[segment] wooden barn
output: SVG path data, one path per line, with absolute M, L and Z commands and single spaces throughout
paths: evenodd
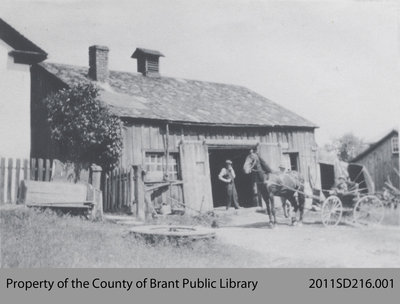
M 53 91 L 79 83 L 96 82 L 100 89 L 100 97 L 124 123 L 123 131 L 124 147 L 120 164 L 121 168 L 129 168 L 133 165 L 140 166 L 145 170 L 145 181 L 148 186 L 168 181 L 170 194 L 176 200 L 184 202 L 187 210 L 199 210 L 206 211 L 223 204 L 221 196 L 222 186 L 216 177 L 227 159 L 231 159 L 237 175 L 236 182 L 240 202 L 242 206 L 254 206 L 254 190 L 249 176 L 244 175 L 242 167 L 250 148 L 256 148 L 275 170 L 280 163 L 285 163 L 288 169 L 298 170 L 304 174 L 308 182 L 309 172 L 318 185 L 319 175 L 317 164 L 317 149 L 314 136 L 315 125 L 307 120 L 254 92 L 241 86 L 160 76 L 159 59 L 163 56 L 160 52 L 138 48 L 131 57 L 137 59 L 137 73 L 112 71 L 108 70 L 108 47 L 92 46 L 89 50 L 89 67 L 83 67 L 52 63 L 42 63 L 32 67 L 32 107 L 34 108 L 32 120 L 32 156 L 49 158 L 56 157 L 54 150 L 49 142 L 49 134 L 40 104 L 41 100 Z M 162 190 L 152 195 L 153 201 L 163 196 Z
M 372 177 L 375 184 L 375 189 L 379 191 L 383 189 L 386 182 L 389 178 L 395 187 L 400 188 L 400 183 L 399 176 L 396 172 L 396 168 L 399 172 L 399 147 L 398 130 L 393 129 L 378 141 L 370 145 L 367 149 L 350 161 L 352 162 L 361 164 L 365 166 Z

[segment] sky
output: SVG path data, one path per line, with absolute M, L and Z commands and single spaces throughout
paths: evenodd
M 1 0 L 0 5 L 0 17 L 50 54 L 48 61 L 70 64 L 88 66 L 88 46 L 95 44 L 105 45 L 110 48 L 109 59 L 109 69 L 136 72 L 136 60 L 129 58 L 137 46 L 161 51 L 167 57 L 161 58 L 161 74 L 166 76 L 242 85 L 255 91 L 306 118 L 319 126 L 316 132 L 317 142 L 322 145 L 350 131 L 367 142 L 376 141 L 400 123 L 400 62 L 399 5 L 394 1 L 289 1 L 213 0 L 12 0 Z

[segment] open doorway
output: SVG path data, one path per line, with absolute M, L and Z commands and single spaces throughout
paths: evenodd
M 335 175 L 334 166 L 330 164 L 320 163 L 320 169 L 321 183 L 321 187 L 325 196 L 329 196 L 329 190 L 334 186 L 335 182 Z
M 213 203 L 214 203 L 214 207 L 225 206 L 225 190 L 223 182 L 218 179 L 218 175 L 224 166 L 227 159 L 230 159 L 233 163 L 232 165 L 236 175 L 235 183 L 238 195 L 239 205 L 242 207 L 251 207 L 254 205 L 253 200 L 253 189 L 250 175 L 246 175 L 243 171 L 243 166 L 246 158 L 249 152 L 249 149 L 215 149 L 209 148 L 209 159 L 211 179 Z
M 284 152 L 282 156 L 282 162 L 285 164 L 286 168 L 286 169 L 290 169 L 292 171 L 298 171 L 298 173 L 300 168 L 299 165 L 299 153 L 297 152 Z

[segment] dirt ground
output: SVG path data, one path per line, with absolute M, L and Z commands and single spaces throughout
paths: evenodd
M 278 211 L 278 224 L 273 230 L 267 226 L 268 216 L 264 213 L 257 212 L 255 208 L 226 211 L 222 208 L 216 211 L 221 214 L 228 212 L 231 221 L 217 229 L 217 239 L 224 243 L 237 245 L 244 248 L 258 252 L 265 257 L 265 263 L 259 267 L 384 267 L 400 267 L 400 226 L 356 227 L 348 224 L 327 228 L 322 226 L 317 213 L 310 211 L 306 211 L 304 225 L 294 227 L 289 225 L 289 220 L 284 218 Z
M 400 267 L 400 224 L 399 209 L 396 216 L 391 218 L 390 225 L 383 225 L 372 227 L 357 227 L 347 224 L 327 228 L 322 225 L 319 218 L 319 213 L 306 211 L 303 225 L 294 227 L 289 224 L 289 220 L 283 217 L 281 210 L 278 210 L 278 225 L 272 230 L 267 224 L 269 220 L 266 214 L 255 208 L 245 208 L 237 211 L 233 209 L 227 211 L 223 208 L 217 208 L 212 218 L 218 219 L 219 227 L 215 229 L 216 235 L 215 242 L 226 250 L 233 250 L 240 259 L 231 259 L 228 266 L 220 262 L 214 263 L 211 267 L 255 267 L 259 268 L 286 267 L 344 267 L 364 267 L 368 268 L 385 267 Z M 81 222 L 74 218 L 69 219 L 79 227 L 86 227 L 84 235 L 88 241 L 84 243 L 91 245 L 86 250 L 91 251 L 106 239 L 116 241 L 116 237 L 106 237 L 97 231 L 93 233 L 93 227 L 99 227 L 112 235 L 125 233 L 130 226 L 144 225 L 129 216 L 114 216 L 108 215 L 106 226 L 102 227 L 102 223 Z M 111 243 L 107 248 L 117 248 L 115 255 L 128 250 L 124 247 L 121 251 L 118 246 L 127 246 L 125 239 L 121 236 L 119 243 Z M 45 242 L 39 241 L 32 243 L 32 251 L 43 247 L 47 250 L 48 237 Z M 79 242 L 75 243 L 72 229 L 68 235 L 72 245 L 81 246 Z M 38 228 L 27 230 L 32 231 L 41 230 L 37 223 L 30 221 L 25 224 L 33 225 Z M 43 215 L 52 226 L 56 219 L 52 217 L 48 218 Z M 247 266 L 243 266 L 243 259 L 253 259 L 252 264 L 245 260 Z M 230 253 L 223 252 L 224 263 Z M 147 249 L 146 254 L 155 254 L 153 250 Z M 54 256 L 58 257 L 60 252 L 55 252 Z M 207 260 L 212 253 L 206 253 Z M 120 260 L 131 259 L 124 256 Z M 196 267 L 202 267 L 200 262 Z M 58 248 L 58 244 L 51 247 Z M 69 222 L 66 218 L 64 224 Z M 79 234 L 82 228 L 78 228 Z M 97 239 L 103 239 L 99 243 Z M 113 264 L 112 267 L 120 267 Z M 33 235 L 37 237 L 42 234 Z M 124 219 L 123 224 L 120 218 Z M 397 222 L 393 222 L 394 217 Z M 22 252 L 18 247 L 18 252 Z

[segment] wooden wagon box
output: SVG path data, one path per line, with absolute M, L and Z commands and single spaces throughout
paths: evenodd
M 89 184 L 78 184 L 55 182 L 48 182 L 24 180 L 21 184 L 18 201 L 29 207 L 48 208 L 53 208 L 69 210 L 80 211 L 91 219 L 95 218 L 102 217 L 102 192 Z

